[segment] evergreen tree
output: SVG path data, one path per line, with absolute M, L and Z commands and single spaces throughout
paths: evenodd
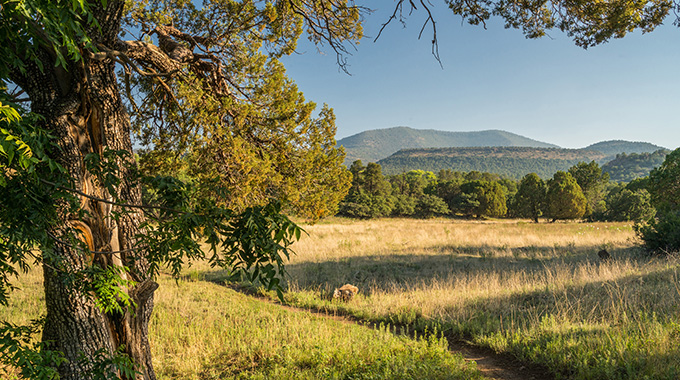
M 339 209 L 341 215 L 360 218 L 372 218 L 388 216 L 391 214 L 394 206 L 395 200 L 391 193 L 391 186 L 382 173 L 381 166 L 376 163 L 370 163 L 364 168 L 360 161 L 355 161 L 350 168 L 353 178 L 349 193 L 340 204 Z
M 208 258 L 214 264 L 259 275 L 258 279 L 273 286 L 289 246 L 301 230 L 281 214 L 280 205 L 270 199 L 285 200 L 295 212 L 316 217 L 329 213 L 350 179 L 341 165 L 344 153 L 335 147 L 333 113 L 327 106 L 314 118 L 315 105 L 307 101 L 288 77 L 279 58 L 293 53 L 304 30 L 316 44 L 331 46 L 344 68 L 345 42 L 356 43 L 362 38 L 362 7 L 350 1 L 274 1 L 256 2 L 204 1 L 200 7 L 193 1 L 46 1 L 26 0 L 0 2 L 0 142 L 0 187 L 4 207 L 0 208 L 0 303 L 6 303 L 10 287 L 9 277 L 35 260 L 43 266 L 47 310 L 42 338 L 50 347 L 40 353 L 61 353 L 57 369 L 60 379 L 109 378 L 155 379 L 148 340 L 148 326 L 159 267 L 168 266 L 177 276 L 186 260 Z M 580 47 L 593 46 L 637 29 L 647 32 L 663 22 L 675 2 L 613 2 L 584 7 L 566 2 L 527 2 L 511 6 L 505 1 L 447 1 L 450 11 L 477 25 L 495 15 L 535 39 L 555 27 L 567 32 Z M 178 180 L 171 157 L 188 158 L 191 184 Z M 148 150 L 140 168 L 132 152 L 131 130 Z M 111 364 L 122 349 L 138 372 Z M 397 0 L 394 15 L 407 15 L 415 3 Z M 153 205 L 142 203 L 142 184 L 150 188 Z M 197 241 L 208 241 L 211 253 L 207 258 Z M 42 372 L 45 363 L 25 365 Z M 19 105 L 27 96 L 31 112 Z M 380 194 L 381 184 L 375 181 L 373 194 Z M 419 4 L 429 12 L 427 1 Z
M 662 165 L 651 171 L 648 182 L 648 189 L 651 196 L 651 201 L 657 211 L 656 216 L 647 223 L 639 225 L 636 228 L 646 247 L 652 251 L 666 253 L 680 251 L 680 147 L 668 155 Z
M 603 219 L 613 221 L 633 221 L 640 222 L 647 221 L 654 216 L 656 211 L 651 204 L 651 197 L 648 191 L 644 189 L 634 191 L 625 188 L 612 190 L 606 197 L 606 211 Z
M 577 219 L 583 217 L 586 209 L 587 200 L 575 179 L 568 173 L 559 170 L 548 183 L 547 198 L 547 216 L 554 221 L 560 219 Z
M 371 195 L 376 196 L 389 196 L 391 193 L 391 185 L 383 175 L 381 166 L 376 163 L 369 163 L 363 173 L 363 183 L 362 190 Z
M 480 203 L 479 210 L 480 215 L 492 217 L 502 217 L 506 215 L 507 211 L 507 199 L 505 189 L 502 185 L 497 182 L 485 182 L 481 188 L 482 192 L 478 197 Z
M 602 170 L 594 160 L 589 163 L 581 162 L 570 168 L 568 172 L 576 180 L 587 200 L 586 210 L 584 216 L 588 217 L 594 212 L 598 211 L 598 204 L 604 199 L 606 186 L 609 182 L 609 173 L 603 173 Z
M 435 195 L 424 194 L 418 198 L 417 203 L 415 207 L 415 213 L 419 216 L 425 218 L 430 218 L 436 215 L 446 215 L 450 213 L 450 211 L 446 203 L 439 197 Z
M 392 210 L 392 215 L 401 217 L 412 216 L 416 213 L 416 206 L 418 199 L 414 197 L 407 195 L 402 194 L 398 194 L 394 196 L 394 206 Z
M 292 80 L 286 77 L 280 57 L 294 53 L 298 38 L 307 30 L 312 40 L 341 49 L 344 42 L 361 39 L 360 8 L 342 0 L 331 3 L 274 1 L 265 2 L 183 1 L 28 1 L 0 1 L 0 108 L 4 109 L 0 122 L 0 304 L 6 304 L 11 288 L 8 277 L 36 262 L 43 266 L 46 310 L 41 340 L 50 343 L 23 368 L 40 372 L 52 364 L 60 379 L 119 378 L 155 379 L 147 332 L 159 268 L 168 266 L 177 277 L 186 261 L 205 259 L 281 292 L 277 276 L 300 229 L 282 214 L 281 204 L 300 215 L 316 218 L 335 212 L 335 203 L 346 191 L 350 176 L 342 165 L 344 152 L 335 146 L 335 119 L 329 106 L 314 115 L 316 104 L 307 101 Z M 2 326 L 3 345 L 16 353 L 23 343 Z M 146 149 L 138 163 L 133 151 L 133 136 Z M 115 364 L 135 362 L 137 373 Z M 15 355 L 1 355 L 0 362 L 11 362 Z M 141 199 L 144 185 L 147 199 Z M 58 362 L 42 362 L 49 357 Z
M 408 172 L 396 175 L 390 177 L 390 183 L 392 184 L 394 195 L 401 194 L 418 198 L 425 193 L 425 189 L 429 186 L 435 186 L 437 182 L 437 178 L 432 172 L 420 170 L 412 170 Z
M 506 198 L 505 194 L 504 187 L 496 182 L 492 182 L 476 180 L 466 182 L 460 187 L 461 192 L 456 201 L 456 210 L 466 215 L 475 215 L 479 217 L 483 216 L 498 217 L 504 216 L 507 212 Z
M 365 168 L 361 160 L 357 160 L 352 163 L 349 169 L 352 176 L 352 180 L 350 189 L 348 194 L 353 194 L 358 193 L 363 186 L 364 182 L 363 177 Z
M 546 198 L 547 188 L 545 182 L 535 173 L 528 174 L 521 180 L 517 194 L 515 195 L 514 204 L 515 211 L 518 216 L 530 218 L 534 220 L 534 222 L 538 223 L 538 218 L 542 216 L 546 210 Z

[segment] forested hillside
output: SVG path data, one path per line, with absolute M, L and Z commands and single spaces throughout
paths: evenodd
M 628 182 L 635 179 L 649 175 L 652 169 L 660 166 L 670 151 L 665 149 L 661 149 L 651 153 L 635 153 L 627 154 L 625 153 L 617 154 L 615 159 L 602 166 L 603 171 L 609 173 L 611 180 L 617 182 Z
M 556 172 L 560 170 L 564 171 L 579 162 L 600 161 L 605 155 L 599 152 L 581 149 L 539 148 L 517 147 L 475 147 L 473 148 L 449 148 L 415 149 L 402 150 L 385 159 L 379 161 L 385 174 L 396 174 L 413 170 L 421 170 L 437 172 L 444 169 L 467 172 L 475 171 L 495 173 L 510 178 L 518 179 L 531 172 L 537 173 L 541 178 L 549 178 Z
M 394 128 L 370 130 L 339 140 L 336 145 L 345 147 L 346 155 L 345 164 L 349 167 L 356 159 L 365 162 L 376 162 L 402 149 L 417 148 L 469 147 L 496 146 L 511 146 L 557 148 L 556 145 L 545 143 L 501 130 L 493 130 L 470 132 L 453 132 L 433 130 L 421 130 L 404 127 L 394 127 Z
M 583 149 L 599 151 L 603 153 L 608 157 L 607 161 L 614 159 L 615 156 L 621 153 L 631 154 L 632 153 L 652 153 L 666 148 L 646 142 L 635 142 L 620 140 L 612 140 L 608 141 L 604 141 L 593 144 Z

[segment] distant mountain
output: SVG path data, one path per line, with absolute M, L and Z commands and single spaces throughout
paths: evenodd
M 417 169 L 436 172 L 442 169 L 448 169 L 465 172 L 474 170 L 499 174 L 506 177 L 518 179 L 529 173 L 534 172 L 544 179 L 552 177 L 555 172 L 559 170 L 566 171 L 572 166 L 580 162 L 599 161 L 604 158 L 604 153 L 583 149 L 541 148 L 517 147 L 467 147 L 463 148 L 446 148 L 414 149 L 402 150 L 378 162 L 381 166 L 384 174 L 396 174 Z
M 471 132 L 455 132 L 432 130 L 420 130 L 407 127 L 393 127 L 395 128 L 368 130 L 342 139 L 337 142 L 337 146 L 344 146 L 347 156 L 345 162 L 348 166 L 356 160 L 360 159 L 365 164 L 369 162 L 376 162 L 402 149 L 415 148 L 471 147 L 482 147 L 505 146 L 525 147 L 558 148 L 558 146 L 542 142 L 501 130 L 491 130 Z
M 593 144 L 583 149 L 598 151 L 604 153 L 607 157 L 611 156 L 613 160 L 617 154 L 624 153 L 630 154 L 633 153 L 652 153 L 662 149 L 667 149 L 647 142 L 635 142 L 620 140 L 612 140 L 608 141 L 604 141 Z
M 623 153 L 618 154 L 615 158 L 602 166 L 603 171 L 609 173 L 611 180 L 617 182 L 629 182 L 635 179 L 649 175 L 652 169 L 661 166 L 667 155 L 670 151 L 665 149 L 661 149 L 651 153 L 633 153 L 629 154 Z

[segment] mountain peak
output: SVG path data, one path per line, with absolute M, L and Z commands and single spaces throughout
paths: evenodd
M 516 147 L 560 148 L 556 145 L 542 142 L 502 130 L 495 129 L 479 131 L 461 132 L 456 132 L 427 129 L 416 129 L 405 126 L 396 126 L 391 128 L 368 130 L 342 139 L 337 142 L 337 146 L 344 146 L 347 156 L 345 162 L 347 166 L 357 159 L 366 162 L 376 162 L 402 149 L 425 148 L 463 147 L 493 147 L 497 146 Z

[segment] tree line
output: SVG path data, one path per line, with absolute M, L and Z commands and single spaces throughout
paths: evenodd
M 435 216 L 444 216 L 510 218 L 529 218 L 538 223 L 541 217 L 550 221 L 585 218 L 590 220 L 611 221 L 643 221 L 653 217 L 656 212 L 647 185 L 649 179 L 639 179 L 623 185 L 611 182 L 608 176 L 594 160 L 589 163 L 580 162 L 565 171 L 557 171 L 550 180 L 545 181 L 535 173 L 528 174 L 518 181 L 490 173 L 477 171 L 463 172 L 444 169 L 437 173 L 421 170 L 414 170 L 394 175 L 383 175 L 381 165 L 376 163 L 370 163 L 365 166 L 359 159 L 351 165 L 352 184 L 347 195 L 340 204 L 339 215 L 360 218 L 370 218 L 394 216 L 427 218 Z
M 579 149 L 516 147 L 451 147 L 447 148 L 434 148 L 404 149 L 379 161 L 384 173 L 392 175 L 415 169 L 419 169 L 437 172 L 442 169 L 451 169 L 465 172 L 474 170 L 499 174 L 505 177 L 519 179 L 527 173 L 534 172 L 542 178 L 548 178 L 558 171 L 565 170 L 581 161 L 601 160 L 604 156 L 602 153 Z

